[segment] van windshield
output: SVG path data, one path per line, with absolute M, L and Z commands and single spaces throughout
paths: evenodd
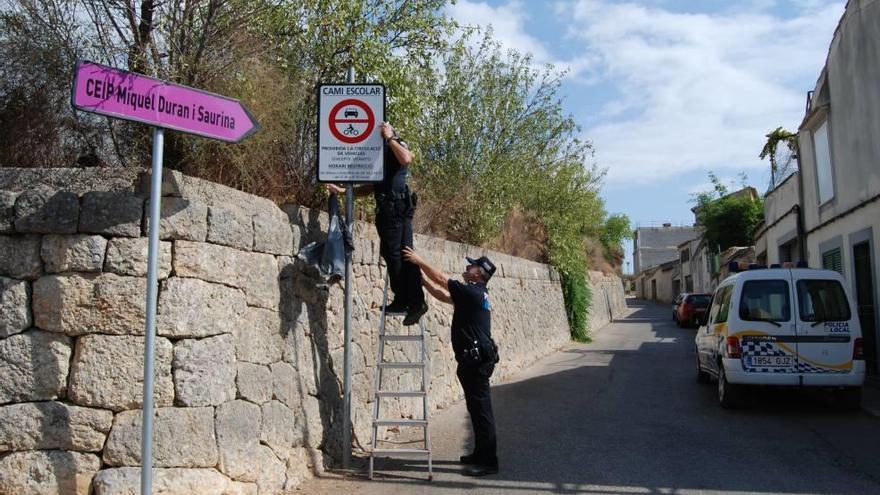
M 797 287 L 800 320 L 807 322 L 842 321 L 851 319 L 851 314 L 849 304 L 844 291 L 839 282 L 835 280 L 798 280 Z
M 740 319 L 750 321 L 767 321 L 772 322 L 789 321 L 791 317 L 789 289 L 789 283 L 783 280 L 747 280 L 743 285 L 739 311 Z

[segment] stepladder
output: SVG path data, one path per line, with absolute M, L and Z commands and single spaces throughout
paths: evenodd
M 369 464 L 369 479 L 374 479 L 375 458 L 424 456 L 427 460 L 428 480 L 433 480 L 433 466 L 429 425 L 427 335 L 423 318 L 419 320 L 417 326 L 387 325 L 389 319 L 403 319 L 405 313 L 387 312 L 389 288 L 389 280 L 386 273 L 378 335 L 377 357 L 374 378 L 374 398 L 372 416 L 372 434 Z M 395 401 L 401 407 L 403 401 L 417 402 L 421 400 L 421 417 L 405 417 L 401 414 L 389 414 L 391 402 Z M 400 442 L 389 441 L 384 436 L 392 427 L 400 433 Z M 408 372 L 419 375 L 408 380 L 401 380 L 399 374 Z M 421 429 L 422 435 L 413 440 L 412 431 Z M 402 360 L 400 356 L 417 356 L 415 359 Z M 404 387 L 405 383 L 421 385 Z

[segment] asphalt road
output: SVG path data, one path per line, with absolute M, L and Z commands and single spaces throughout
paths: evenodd
M 431 417 L 435 456 L 435 478 L 428 483 L 423 460 L 377 460 L 377 480 L 367 481 L 363 475 L 332 474 L 308 482 L 294 493 L 321 494 L 553 494 L 716 494 L 720 493 L 843 494 L 880 494 L 880 420 L 861 412 L 839 412 L 826 394 L 756 391 L 746 409 L 728 412 L 717 405 L 714 386 L 695 383 L 693 341 L 694 330 L 675 327 L 668 307 L 631 300 L 629 316 L 601 330 L 592 344 L 574 345 L 537 363 L 510 382 L 492 388 L 498 426 L 500 473 L 477 479 L 462 476 L 456 460 L 469 443 L 466 411 L 461 403 Z

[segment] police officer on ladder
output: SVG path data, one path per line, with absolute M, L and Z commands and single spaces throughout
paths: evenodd
M 467 408 L 474 432 L 475 446 L 473 453 L 461 456 L 460 461 L 466 466 L 463 474 L 470 476 L 481 476 L 498 473 L 498 466 L 495 425 L 491 401 L 489 380 L 498 361 L 498 349 L 491 337 L 491 302 L 488 294 L 487 283 L 496 270 L 495 265 L 485 256 L 475 259 L 467 258 L 468 266 L 462 276 L 464 283 L 451 279 L 425 261 L 409 248 L 404 248 L 403 257 L 416 265 L 424 272 L 424 286 L 438 300 L 454 305 L 451 333 L 452 344 L 458 366 L 457 375 L 463 389 Z
M 387 121 L 380 124 L 380 130 L 385 142 L 384 181 L 378 184 L 355 187 L 355 195 L 361 196 L 373 193 L 376 203 L 376 226 L 380 239 L 380 253 L 387 265 L 391 288 L 394 294 L 394 301 L 385 308 L 388 313 L 405 312 L 404 325 L 414 325 L 428 310 L 423 291 L 420 270 L 414 265 L 403 259 L 401 250 L 405 247 L 413 247 L 412 221 L 417 201 L 407 184 L 412 155 L 406 142 L 398 137 L 393 127 Z M 341 194 L 345 193 L 345 189 L 334 184 L 326 184 L 327 189 L 332 193 Z

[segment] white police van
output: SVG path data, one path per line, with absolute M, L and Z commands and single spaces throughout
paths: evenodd
M 831 388 L 843 408 L 859 408 L 865 373 L 865 366 L 862 336 L 856 309 L 839 273 L 829 270 L 790 267 L 787 263 L 785 268 L 764 268 L 753 265 L 747 270 L 732 275 L 723 281 L 715 291 L 709 311 L 696 335 L 697 377 L 700 382 L 716 381 L 719 401 L 722 407 L 729 408 L 740 404 L 748 387 L 753 385 Z

